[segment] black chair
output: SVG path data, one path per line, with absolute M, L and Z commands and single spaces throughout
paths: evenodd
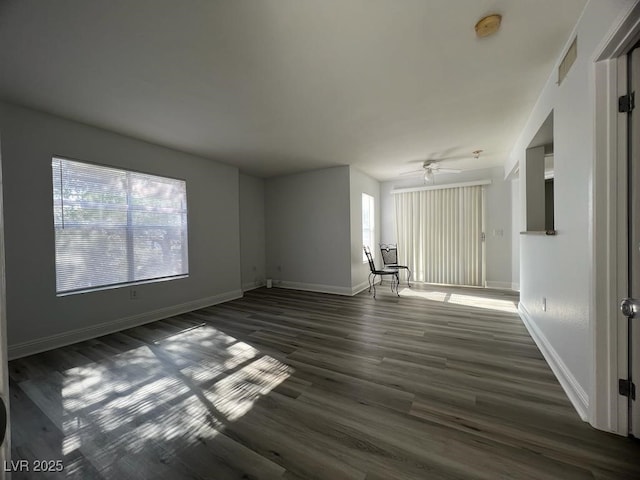
M 380 249 L 384 266 L 384 268 L 394 268 L 398 270 L 402 270 L 403 269 L 407 271 L 407 285 L 411 287 L 410 283 L 410 279 L 412 274 L 410 269 L 405 265 L 398 265 L 397 244 L 380 244 Z
M 369 291 L 370 293 L 373 286 L 373 297 L 376 298 L 376 289 L 375 284 L 376 276 L 380 276 L 381 278 L 386 275 L 391 275 L 391 291 L 396 293 L 399 297 L 398 287 L 399 283 L 398 270 L 397 268 L 389 268 L 377 269 L 376 267 L 371 253 L 369 247 L 364 246 L 364 251 L 368 261 L 370 269 L 370 273 L 368 278 L 369 282 Z

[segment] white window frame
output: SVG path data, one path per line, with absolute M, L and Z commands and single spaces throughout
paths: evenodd
M 52 163 L 53 200 L 56 276 L 56 293 L 58 296 L 189 277 L 188 249 L 188 226 L 186 181 L 179 179 L 53 156 Z M 106 256 L 115 261 L 106 268 L 102 265 Z M 82 271 L 77 280 L 72 278 L 75 274 L 74 267 Z M 101 256 L 102 249 L 114 253 Z M 76 185 L 81 185 L 85 188 L 79 192 Z M 112 237 L 117 237 L 117 243 L 112 243 Z
M 368 246 L 371 252 L 373 258 L 375 258 L 376 245 L 375 244 L 376 233 L 375 214 L 375 198 L 369 194 L 362 192 L 362 242 L 363 246 Z M 363 250 L 363 263 L 367 263 L 367 257 Z

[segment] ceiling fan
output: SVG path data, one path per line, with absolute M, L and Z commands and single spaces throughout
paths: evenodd
M 422 172 L 425 182 L 430 182 L 434 180 L 434 175 L 438 174 L 451 173 L 459 173 L 463 170 L 458 169 L 448 168 L 443 168 L 438 160 L 425 160 L 423 163 L 422 169 L 408 172 L 402 175 L 415 175 Z

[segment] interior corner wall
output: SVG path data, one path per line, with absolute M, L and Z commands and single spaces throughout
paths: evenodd
M 498 288 L 512 288 L 511 241 L 510 231 L 512 231 L 511 196 L 510 182 L 504 179 L 504 171 L 502 167 L 466 171 L 456 174 L 441 174 L 436 177 L 437 184 L 442 185 L 489 179 L 493 182 L 485 187 L 486 279 L 487 286 Z M 421 177 L 385 182 L 380 185 L 381 209 L 381 243 L 397 243 L 397 235 L 395 225 L 395 207 L 392 190 L 396 188 L 407 188 L 425 186 Z
M 532 148 L 527 148 L 525 156 L 525 169 L 526 173 L 523 177 L 527 181 L 522 185 L 525 189 L 526 201 L 526 231 L 545 231 L 545 174 L 544 170 L 545 168 L 544 145 Z
M 351 258 L 350 209 L 350 178 L 348 166 L 341 166 L 267 179 L 265 183 L 265 206 L 267 277 L 273 279 L 273 286 L 347 295 L 351 295 Z
M 2 166 L 6 263 L 7 322 L 9 355 L 15 357 L 63 345 L 241 296 L 238 188 L 238 169 L 50 115 L 0 102 L 0 133 L 2 137 Z M 189 272 L 188 278 L 136 285 L 138 298 L 131 301 L 128 287 L 115 288 L 58 297 L 56 291 L 51 159 L 53 155 L 187 180 Z
M 517 178 L 510 180 L 511 202 L 511 275 L 512 289 L 518 291 L 520 290 L 520 233 L 521 229 L 520 198 L 520 193 L 519 178 Z
M 397 234 L 395 220 L 395 205 L 392 192 L 393 188 L 400 188 L 418 185 L 416 180 L 405 180 L 403 181 L 388 181 L 380 183 L 380 223 L 379 221 L 380 229 L 380 243 L 393 244 L 397 244 Z
M 246 175 L 240 173 L 239 178 L 240 245 L 242 289 L 245 291 L 265 285 L 266 265 L 265 201 L 265 184 L 264 179 Z
M 381 266 L 380 253 L 378 247 L 380 240 L 380 185 L 378 181 L 350 166 L 350 200 L 351 248 L 351 285 L 353 294 L 358 293 L 368 287 L 368 278 L 370 271 L 368 263 L 363 261 L 362 198 L 362 194 L 366 193 L 374 198 L 375 244 L 370 246 L 377 266 Z
M 512 289 L 511 276 L 512 272 L 511 243 L 510 233 L 512 229 L 511 220 L 511 197 L 510 182 L 504 180 L 502 166 L 488 170 L 492 184 L 485 186 L 485 223 L 486 287 Z
M 589 405 L 588 393 L 592 386 L 593 356 L 590 329 L 592 296 L 597 293 L 591 290 L 592 264 L 592 220 L 594 141 L 595 109 L 595 56 L 614 25 L 633 5 L 633 0 L 615 0 L 604 2 L 591 0 L 587 4 L 572 36 L 567 39 L 567 47 L 576 35 L 578 56 L 562 83 L 557 85 L 557 72 L 554 68 L 532 112 L 511 153 L 506 171 L 511 171 L 516 164 L 522 165 L 526 149 L 550 112 L 554 111 L 554 176 L 555 236 L 528 234 L 520 235 L 520 306 L 523 319 L 582 418 L 586 418 Z

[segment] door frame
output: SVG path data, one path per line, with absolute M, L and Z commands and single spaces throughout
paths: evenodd
M 5 471 L 5 462 L 9 461 L 11 457 L 11 434 L 10 411 L 10 399 L 8 369 L 8 353 L 6 311 L 6 293 L 5 270 L 4 226 L 3 186 L 2 169 L 2 162 L 1 135 L 0 138 L 0 395 L 4 401 L 6 412 L 6 420 L 4 440 L 0 448 L 0 480 L 11 479 L 11 473 Z
M 591 310 L 590 327 L 592 342 L 593 364 L 592 379 L 589 395 L 589 421 L 594 427 L 622 435 L 628 435 L 628 422 L 627 399 L 618 394 L 618 378 L 627 378 L 628 338 L 627 323 L 619 308 L 620 299 L 626 297 L 628 284 L 627 267 L 627 124 L 626 114 L 618 113 L 618 97 L 627 93 L 627 54 L 640 38 L 640 0 L 637 0 L 619 19 L 610 31 L 597 55 L 593 58 L 595 87 L 595 115 L 592 201 L 593 228 L 591 234 L 592 253 Z

